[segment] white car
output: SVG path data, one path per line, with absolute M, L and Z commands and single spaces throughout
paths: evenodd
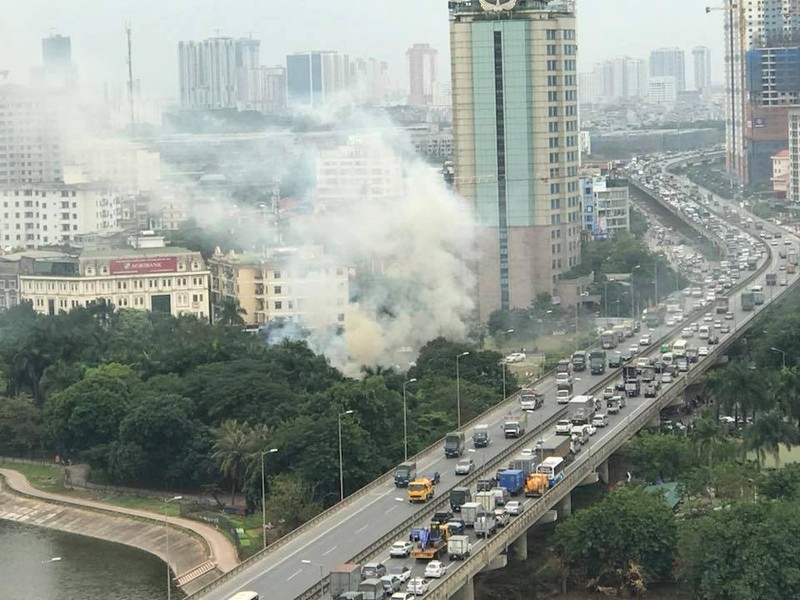
M 661 374 L 661 382 L 664 383 L 671 383 L 673 380 L 672 374 L 667 371 L 666 371 Z
M 396 565 L 388 567 L 388 574 L 393 576 L 400 580 L 403 583 L 407 582 L 411 577 L 411 567 L 407 565 Z
M 674 326 L 676 322 L 673 316 L 668 316 L 665 321 L 666 326 Z
M 571 397 L 569 390 L 561 389 L 563 390 L 557 390 L 556 394 L 557 404 L 566 404 L 570 401 Z
M 687 328 L 683 328 L 681 335 L 682 339 L 689 339 L 693 337 L 694 333 L 693 329 L 690 327 L 685 327 Z
M 426 578 L 440 578 L 444 576 L 447 571 L 447 565 L 441 562 L 436 560 L 431 560 L 426 566 L 423 576 Z
M 702 358 L 703 357 L 707 357 L 709 354 L 709 348 L 704 346 L 702 346 L 698 348 L 698 357 Z
M 787 286 L 788 282 L 787 278 L 785 277 L 781 277 L 779 281 L 779 285 L 782 286 Z
M 516 353 L 512 353 L 505 357 L 505 361 L 508 363 L 515 363 L 524 361 L 526 358 L 526 354 L 517 352 Z
M 637 355 L 639 352 L 639 346 L 636 344 L 634 344 L 629 347 L 629 353 L 633 356 Z
M 705 316 L 704 314 L 703 321 L 706 322 L 713 322 L 714 320 L 713 316 L 710 314 L 706 314 Z
M 413 548 L 413 544 L 409 541 L 397 541 L 390 546 L 389 556 L 395 558 L 407 558 L 410 554 Z
M 596 413 L 592 419 L 592 425 L 597 428 L 598 427 L 606 427 L 608 424 L 608 416 L 604 413 Z
M 718 329 L 722 327 L 722 322 L 719 320 L 715 320 L 713 323 L 713 327 L 716 329 Z
M 407 592 L 416 595 L 422 595 L 426 594 L 429 590 L 430 585 L 428 581 L 420 577 L 416 577 L 409 580 L 407 588 Z
M 407 592 L 396 592 L 391 595 L 390 600 L 411 600 L 415 597 L 413 593 Z
M 474 465 L 473 460 L 469 458 L 465 458 L 458 461 L 455 467 L 455 475 L 467 475 L 471 473 L 473 469 Z
M 639 340 L 639 345 L 642 346 L 648 346 L 652 343 L 652 339 L 650 334 L 646 334 L 642 336 L 641 336 Z
M 572 424 L 570 420 L 559 420 L 556 424 L 555 431 L 556 435 L 571 435 Z
M 513 515 L 519 515 L 523 512 L 524 508 L 523 502 L 519 501 L 509 501 L 505 506 L 505 510 L 508 514 Z
M 731 312 L 729 311 L 725 314 L 724 318 L 727 320 L 733 320 L 734 318 L 734 314 Z

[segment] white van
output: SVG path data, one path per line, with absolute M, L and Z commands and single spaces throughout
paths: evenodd
M 702 325 L 699 327 L 698 334 L 698 338 L 701 339 L 705 340 L 709 338 L 710 329 L 708 325 Z
M 672 353 L 676 358 L 680 358 L 685 357 L 688 343 L 687 339 L 681 339 L 674 342 L 672 346 Z
M 674 357 L 672 353 L 670 352 L 662 355 L 661 359 L 664 364 L 668 366 L 672 365 L 674 361 Z

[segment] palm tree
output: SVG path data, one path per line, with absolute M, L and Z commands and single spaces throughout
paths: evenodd
M 230 479 L 232 484 L 231 493 L 232 497 L 231 504 L 235 504 L 236 486 L 242 479 L 247 462 L 250 455 L 253 441 L 252 430 L 247 423 L 240 423 L 236 420 L 226 420 L 218 427 L 211 431 L 214 438 L 212 459 L 217 462 L 223 475 Z
M 705 417 L 695 421 L 692 433 L 692 438 L 696 446 L 699 455 L 707 457 L 709 476 L 709 482 L 713 468 L 714 453 L 724 442 L 718 425 L 711 417 Z
M 778 371 L 772 381 L 769 395 L 777 400 L 783 413 L 792 418 L 798 427 L 800 427 L 800 371 L 797 366 L 792 366 Z
M 240 326 L 244 324 L 244 318 L 247 314 L 247 311 L 240 306 L 239 301 L 233 298 L 224 298 L 217 313 L 217 322 L 225 326 Z
M 745 441 L 748 448 L 757 452 L 759 467 L 763 468 L 767 452 L 772 453 L 777 469 L 780 465 L 780 445 L 785 444 L 789 450 L 798 438 L 798 430 L 784 419 L 783 415 L 776 411 L 772 411 L 763 415 L 758 419 L 748 429 L 745 436 Z

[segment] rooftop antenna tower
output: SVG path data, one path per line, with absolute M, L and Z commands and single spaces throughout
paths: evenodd
M 129 111 L 129 121 L 131 137 L 135 136 L 134 124 L 135 126 L 134 107 L 134 84 L 133 79 L 132 56 L 131 26 L 129 22 L 126 25 L 127 49 L 128 82 L 127 83 L 128 89 Z

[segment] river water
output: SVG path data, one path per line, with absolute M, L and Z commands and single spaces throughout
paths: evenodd
M 122 545 L 32 526 L 0 520 L 0 600 L 158 600 L 166 597 L 166 566 L 160 559 L 145 552 Z M 176 600 L 181 597 L 180 592 L 171 594 Z

